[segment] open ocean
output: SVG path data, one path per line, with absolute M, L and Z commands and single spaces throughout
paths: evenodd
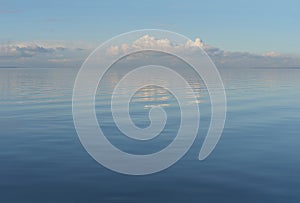
M 111 171 L 98 164 L 85 150 L 81 144 L 75 130 L 72 115 L 72 92 L 74 82 L 78 69 L 64 68 L 0 68 L 0 203 L 35 203 L 118 202 L 128 202 L 132 203 L 153 202 L 259 202 L 300 202 L 300 68 L 224 68 L 219 70 L 223 79 L 226 90 L 228 106 L 226 123 L 222 137 L 211 155 L 202 162 L 197 159 L 209 122 L 210 104 L 206 89 L 200 83 L 195 85 L 199 95 L 199 104 L 201 112 L 201 120 L 199 134 L 191 149 L 179 162 L 164 171 L 146 176 L 134 176 L 122 175 Z M 169 93 L 157 87 L 148 87 L 138 92 L 132 100 L 131 116 L 137 126 L 144 127 L 149 123 L 147 113 L 151 105 L 160 105 L 164 107 L 169 116 L 165 131 L 160 137 L 148 143 L 136 143 L 121 136 L 110 116 L 105 113 L 109 111 L 109 97 L 99 93 L 96 103 L 97 116 L 110 141 L 124 151 L 143 154 L 152 153 L 165 147 L 176 136 L 180 119 L 176 101 Z M 101 90 L 109 88 L 104 85 Z

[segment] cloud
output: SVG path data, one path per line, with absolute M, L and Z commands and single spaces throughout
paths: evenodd
M 185 47 L 189 48 L 194 47 L 198 47 L 205 48 L 206 46 L 203 41 L 199 38 L 196 38 L 195 41 L 189 40 L 186 42 Z
M 240 68 L 247 67 L 281 67 L 300 66 L 300 57 L 298 56 L 294 56 L 290 55 L 282 54 L 272 51 L 260 54 L 247 52 L 235 52 L 217 49 L 218 48 L 211 48 L 209 49 L 204 49 L 218 67 L 242 67 Z
M 145 35 L 137 39 L 132 43 L 130 44 L 124 43 L 121 45 L 113 45 L 107 49 L 106 53 L 109 54 L 115 55 L 120 53 L 124 53 L 130 50 L 143 49 L 152 49 L 159 48 L 166 51 L 171 50 L 177 52 L 192 48 L 200 47 L 202 48 L 207 47 L 200 38 L 196 38 L 196 40 L 195 41 L 189 40 L 184 44 L 173 44 L 170 40 L 165 38 L 163 39 L 158 39 L 150 35 Z
M 280 66 L 283 67 L 300 66 L 300 56 L 295 56 L 282 54 L 272 51 L 266 52 L 261 54 L 246 52 L 235 52 L 218 48 L 213 46 L 207 45 L 204 41 L 199 38 L 192 40 L 188 40 L 181 44 L 174 44 L 171 40 L 166 38 L 158 39 L 150 35 L 145 35 L 129 43 L 122 43 L 113 45 L 107 49 L 105 54 L 108 56 L 112 56 L 120 53 L 124 53 L 132 49 L 133 50 L 137 48 L 146 49 L 151 49 L 158 47 L 167 51 L 171 49 L 176 53 L 184 52 L 188 51 L 192 53 L 199 48 L 203 49 L 211 58 L 217 67 L 276 67 Z M 3 44 L 0 44 L 0 60 L 1 66 L 37 66 L 41 67 L 56 66 L 61 66 L 80 67 L 88 55 L 95 49 L 98 44 L 93 44 L 84 42 L 50 41 L 35 41 L 33 42 L 15 42 Z
M 272 51 L 268 52 L 266 52 L 262 54 L 263 56 L 270 57 L 277 57 L 282 56 L 280 53 Z
M 119 46 L 115 45 L 113 46 L 111 46 L 111 47 L 107 49 L 107 54 L 110 55 L 117 55 L 119 52 Z
M 55 51 L 62 50 L 65 48 L 60 46 L 54 47 L 56 46 L 50 46 L 40 45 L 36 43 L 31 42 L 27 43 L 22 42 L 20 43 L 16 43 L 5 45 L 0 46 L 0 57 L 9 57 L 13 58 L 26 57 L 31 57 L 35 56 L 39 54 L 45 54 L 54 53 Z
M 133 42 L 133 44 L 131 46 L 134 48 L 147 48 L 149 49 L 157 47 L 164 48 L 169 48 L 173 46 L 170 41 L 169 39 L 157 39 L 154 37 L 149 35 L 145 35 Z
M 90 44 L 83 43 L 77 42 L 77 43 L 58 41 L 36 41 L 34 42 L 15 42 L 3 44 L 0 44 L 0 60 L 1 66 L 35 66 L 48 67 L 53 65 L 70 66 L 80 66 L 80 65 L 88 55 L 92 49 Z
M 60 63 L 70 62 L 72 60 L 65 58 L 61 58 L 59 59 L 48 59 L 49 62 Z
M 108 49 L 107 54 L 111 54 L 115 55 L 122 52 L 125 52 L 131 49 L 148 49 L 159 48 L 166 51 L 171 50 L 176 53 L 185 52 L 189 51 L 192 53 L 196 48 L 200 48 L 204 50 L 211 58 L 215 64 L 219 67 L 263 67 L 286 66 L 300 66 L 300 57 L 282 54 L 272 51 L 260 54 L 253 53 L 247 52 L 234 52 L 222 49 L 205 44 L 199 37 L 194 40 L 189 40 L 182 44 L 174 44 L 168 39 L 158 39 L 150 35 L 145 35 L 134 41 L 132 44 L 113 45 Z

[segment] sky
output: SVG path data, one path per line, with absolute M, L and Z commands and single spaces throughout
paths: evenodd
M 206 1 L 197 0 L 173 1 L 154 0 L 150 1 L 59 1 L 55 0 L 49 1 L 36 0 L 18 1 L 13 0 L 7 1 L 0 0 L 0 45 L 19 42 L 44 41 L 63 41 L 69 43 L 85 43 L 98 45 L 108 39 L 122 33 L 138 29 L 153 28 L 170 30 L 184 35 L 192 39 L 199 37 L 207 44 L 220 49 L 235 52 L 247 52 L 261 54 L 268 52 L 273 52 L 292 55 L 300 55 L 300 11 L 300 1 L 294 0 L 276 1 L 250 0 L 252 1 L 234 0 L 218 1 L 214 0 Z

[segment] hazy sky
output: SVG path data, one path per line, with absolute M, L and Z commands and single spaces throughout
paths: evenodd
M 214 0 L 198 1 L 164 1 L 160 0 L 144 1 L 79 1 L 69 1 L 53 0 L 49 1 L 35 0 L 18 1 L 12 0 L 6 1 L 2 0 L 0 4 L 0 22 L 1 28 L 0 43 L 4 43 L 16 41 L 49 40 L 78 41 L 86 41 L 94 43 L 100 43 L 118 34 L 136 29 L 153 28 L 165 29 L 177 32 L 192 38 L 200 37 L 206 43 L 219 48 L 234 51 L 243 51 L 259 53 L 273 51 L 284 53 L 300 54 L 300 11 L 300 0 L 271 1 L 255 0 L 248 1 L 234 0 L 218 1 Z

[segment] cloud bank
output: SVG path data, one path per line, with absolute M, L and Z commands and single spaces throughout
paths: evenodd
M 193 50 L 193 48 L 202 48 L 211 58 L 218 67 L 282 67 L 300 66 L 300 57 L 296 56 L 282 54 L 272 51 L 260 54 L 245 52 L 234 52 L 227 50 L 225 50 L 205 44 L 200 38 L 196 38 L 194 41 L 190 40 L 183 44 L 174 44 L 168 39 L 158 39 L 150 35 L 146 35 L 137 39 L 131 43 L 124 43 L 120 45 L 114 45 L 108 48 L 106 52 L 107 55 L 112 55 L 127 51 L 128 49 L 137 48 L 144 48 L 151 49 L 157 47 L 168 50 L 169 48 L 181 52 L 179 51 Z M 0 66 L 10 66 L 31 67 L 35 66 L 40 67 L 80 67 L 88 55 L 92 52 L 96 45 L 80 42 L 45 41 L 40 42 L 17 42 L 2 44 L 0 44 Z
M 157 39 L 150 35 L 146 35 L 134 41 L 132 44 L 123 44 L 120 46 L 115 45 L 111 47 L 107 50 L 107 54 L 114 55 L 132 48 L 140 48 L 151 49 L 157 47 L 167 50 L 171 49 L 176 52 L 187 51 L 193 51 L 193 48 L 202 48 L 211 58 L 215 64 L 219 67 L 278 67 L 283 67 L 300 66 L 300 57 L 289 55 L 282 54 L 272 51 L 260 54 L 253 53 L 247 52 L 236 52 L 225 50 L 205 44 L 200 38 L 196 38 L 194 41 L 190 40 L 183 44 L 172 44 L 169 39 Z
M 83 61 L 88 55 L 93 48 L 84 43 L 61 42 L 51 41 L 44 41 L 42 42 L 17 42 L 2 44 L 0 44 L 0 66 L 3 67 L 17 66 L 18 67 L 55 67 L 76 66 L 80 65 Z

